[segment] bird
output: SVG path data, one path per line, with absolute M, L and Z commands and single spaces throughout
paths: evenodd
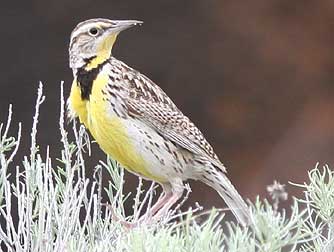
M 80 122 L 86 127 L 101 149 L 124 167 L 128 171 L 147 180 L 154 181 L 161 185 L 163 191 L 157 201 L 146 214 L 146 219 L 160 220 L 182 196 L 185 188 L 184 183 L 189 179 L 201 181 L 217 191 L 241 225 L 246 226 L 250 224 L 250 211 L 248 206 L 226 175 L 226 169 L 203 134 L 188 117 L 183 114 L 163 90 L 148 77 L 112 56 L 113 45 L 121 32 L 137 25 L 141 25 L 143 21 L 133 20 L 111 20 L 103 18 L 94 18 L 79 23 L 74 29 L 71 34 L 69 46 L 69 65 L 73 73 L 73 80 L 68 101 L 68 115 L 70 119 L 79 118 Z

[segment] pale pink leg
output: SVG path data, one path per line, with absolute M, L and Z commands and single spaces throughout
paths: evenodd
M 171 189 L 170 185 L 162 185 L 163 190 L 162 197 L 160 196 L 157 202 L 149 209 L 148 210 L 139 220 L 141 222 L 146 221 L 144 220 L 149 219 L 156 214 L 156 212 L 160 210 L 165 203 L 171 198 L 173 194 Z
M 163 207 L 161 207 L 151 219 L 152 222 L 159 221 L 162 217 L 166 215 L 171 207 L 180 199 L 182 195 L 182 191 L 173 191 L 171 197 L 165 200 Z
M 162 185 L 163 189 L 163 196 L 159 198 L 157 202 L 136 222 L 132 223 L 120 220 L 119 220 L 124 226 L 128 228 L 132 228 L 137 226 L 141 223 L 151 224 L 160 220 L 163 216 L 167 214 L 169 209 L 179 200 L 183 193 L 183 185 L 181 180 L 180 183 L 175 185 L 167 184 Z
M 141 223 L 152 223 L 153 216 L 168 202 L 169 202 L 170 198 L 173 197 L 173 193 L 170 185 L 166 184 L 162 186 L 163 190 L 162 194 L 157 201 L 144 215 L 140 217 L 138 221 L 134 222 L 130 222 L 122 220 L 118 217 L 117 216 L 114 210 L 110 205 L 108 206 L 111 211 L 113 215 L 113 219 L 118 222 L 119 222 L 124 226 L 128 228 L 132 228 L 136 227 Z
M 164 216 L 167 214 L 169 209 L 179 200 L 183 193 L 184 187 L 181 179 L 175 179 L 170 182 L 170 184 L 166 184 L 162 185 L 165 195 L 153 206 L 151 210 L 147 211 L 149 212 L 142 217 L 147 218 L 143 221 L 147 224 L 151 224 L 158 221 Z

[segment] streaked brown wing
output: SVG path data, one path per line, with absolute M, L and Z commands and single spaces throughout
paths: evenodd
M 165 93 L 162 89 L 145 76 L 134 70 L 128 68 L 125 74 L 123 71 L 123 75 L 129 82 L 130 93 L 126 103 L 130 116 L 142 121 L 159 132 L 164 137 L 193 153 L 197 154 L 201 157 L 206 159 L 224 170 L 223 166 L 214 152 L 211 146 L 204 137 L 200 130 L 182 113 Z

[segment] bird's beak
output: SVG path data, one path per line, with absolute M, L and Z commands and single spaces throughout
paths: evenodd
M 111 33 L 120 33 L 120 32 L 137 25 L 141 25 L 143 23 L 142 21 L 134 20 L 118 20 L 114 21 L 113 19 L 114 24 L 109 28 Z

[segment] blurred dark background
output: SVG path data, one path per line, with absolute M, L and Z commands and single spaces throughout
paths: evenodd
M 60 107 L 60 81 L 65 80 L 65 93 L 68 97 L 72 79 L 72 73 L 68 66 L 68 44 L 71 31 L 77 23 L 89 18 L 102 17 L 113 19 L 138 19 L 144 21 L 144 25 L 121 34 L 113 52 L 115 57 L 144 73 L 162 87 L 184 113 L 190 117 L 213 145 L 218 155 L 228 168 L 229 176 L 242 195 L 254 199 L 255 195 L 267 196 L 265 188 L 275 179 L 287 185 L 288 181 L 305 182 L 308 170 L 313 168 L 316 163 L 333 165 L 334 154 L 334 0 L 311 1 L 271 0 L 242 1 L 238 0 L 194 0 L 142 1 L 106 0 L 90 1 L 86 0 L 56 1 L 32 0 L 18 3 L 14 1 L 2 1 L 0 13 L 1 32 L 0 89 L 0 120 L 5 121 L 9 102 L 14 105 L 14 124 L 23 121 L 24 134 L 19 156 L 27 155 L 30 142 L 30 132 L 38 82 L 42 81 L 47 99 L 41 108 L 38 142 L 43 151 L 50 144 L 53 156 L 60 156 L 60 134 L 58 128 L 58 118 Z M 188 206 L 198 201 L 207 208 L 213 206 L 222 207 L 223 203 L 217 194 L 206 186 L 192 182 L 193 193 L 188 201 Z M 88 165 L 93 168 L 98 159 L 105 159 L 104 154 L 96 147 Z M 127 190 L 134 191 L 137 183 L 136 177 L 127 174 Z M 295 194 L 301 193 L 291 186 L 287 186 L 288 192 Z

